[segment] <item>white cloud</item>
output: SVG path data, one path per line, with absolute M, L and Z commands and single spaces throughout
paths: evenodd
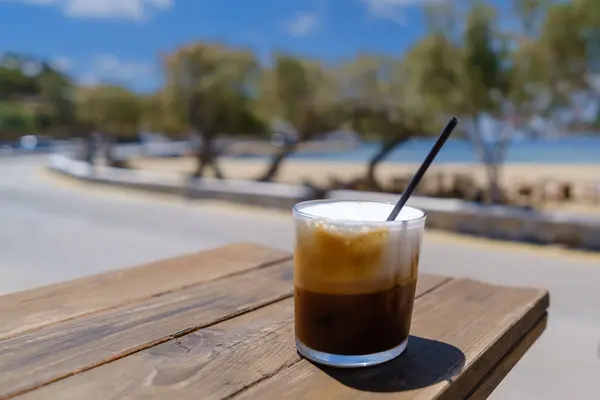
M 312 33 L 318 28 L 319 22 L 317 15 L 315 13 L 305 12 L 298 12 L 292 19 L 284 23 L 284 29 L 291 35 L 297 37 L 304 37 Z
M 378 18 L 391 20 L 397 23 L 403 24 L 406 22 L 403 13 L 404 9 L 409 6 L 417 6 L 444 2 L 446 0 L 361 0 L 361 2 L 365 4 L 370 14 Z
M 174 0 L 0 0 L 0 2 L 17 2 L 39 6 L 51 6 L 60 8 L 65 16 L 76 18 L 111 18 L 141 20 L 147 19 L 151 13 L 158 11 L 164 11 L 172 8 L 174 4 Z
M 95 57 L 92 61 L 91 68 L 79 78 L 82 85 L 96 85 L 104 82 L 120 84 L 137 84 L 155 80 L 157 72 L 153 64 L 129 60 L 122 60 L 111 54 L 106 54 Z

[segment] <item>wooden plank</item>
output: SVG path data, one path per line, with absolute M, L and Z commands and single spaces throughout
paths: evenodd
M 23 392 L 117 359 L 226 319 L 293 295 L 293 264 L 289 261 L 213 281 L 139 302 L 44 327 L 3 341 L 0 347 L 0 398 Z
M 100 399 L 104 400 L 127 398 L 150 398 L 205 399 L 227 397 L 264 378 L 272 375 L 280 369 L 299 361 L 293 339 L 293 299 L 287 299 L 196 332 L 77 375 L 68 378 L 28 393 L 18 398 L 29 399 L 41 399 L 58 398 L 62 400 L 87 398 L 86 400 Z M 447 282 L 449 278 L 434 276 L 422 276 L 419 280 L 417 292 L 418 297 Z
M 239 394 L 239 399 L 298 398 L 357 399 L 368 398 L 375 394 L 396 399 L 463 399 L 515 344 L 524 333 L 530 330 L 545 312 L 549 299 L 547 292 L 538 290 L 497 287 L 465 279 L 456 279 L 416 301 L 412 333 L 406 352 L 399 358 L 376 368 L 356 370 L 343 370 L 316 366 L 303 359 L 269 378 L 257 383 Z
M 114 271 L 6 295 L 0 297 L 0 338 L 86 314 L 96 312 L 212 280 L 260 266 L 291 259 L 290 253 L 258 245 L 241 243 L 171 259 L 160 261 L 137 267 Z
M 465 396 L 470 400 L 482 400 L 487 399 L 490 395 L 523 356 L 526 352 L 541 335 L 545 329 L 547 324 L 547 315 L 544 316 L 517 344 L 500 362 L 483 380 L 473 392 L 469 396 Z

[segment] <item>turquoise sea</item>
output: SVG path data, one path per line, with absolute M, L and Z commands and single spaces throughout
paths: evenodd
M 600 164 L 600 135 L 596 136 L 572 137 L 549 140 L 530 140 L 526 139 L 513 142 L 508 149 L 506 163 L 533 163 Z M 302 151 L 294 154 L 289 158 L 298 159 L 313 159 L 346 162 L 353 161 L 364 162 L 377 152 L 379 144 L 367 142 L 354 149 L 332 152 Z M 431 147 L 435 139 L 414 139 L 401 146 L 388 156 L 385 162 L 418 162 L 422 161 Z M 439 154 L 435 162 L 462 163 L 477 163 L 476 155 L 470 143 L 464 140 L 449 140 Z

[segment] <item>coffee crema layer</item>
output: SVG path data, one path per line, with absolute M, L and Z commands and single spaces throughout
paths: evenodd
M 416 282 L 421 239 L 419 230 L 413 229 L 397 229 L 386 227 L 367 227 L 363 226 L 341 227 L 320 221 L 299 221 L 296 227 L 296 243 L 294 251 L 295 275 L 295 286 L 315 293 L 353 295 L 386 291 L 400 285 L 405 285 Z

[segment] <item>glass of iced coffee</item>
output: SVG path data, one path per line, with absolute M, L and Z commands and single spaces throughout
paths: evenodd
M 423 211 L 410 207 L 404 207 L 394 222 L 385 222 L 393 208 L 393 204 L 369 201 L 316 200 L 299 203 L 293 209 L 296 236 L 294 254 L 294 303 L 296 344 L 299 352 L 308 359 L 322 364 L 339 367 L 359 367 L 380 364 L 401 355 L 407 345 L 418 273 L 418 263 L 426 216 Z

